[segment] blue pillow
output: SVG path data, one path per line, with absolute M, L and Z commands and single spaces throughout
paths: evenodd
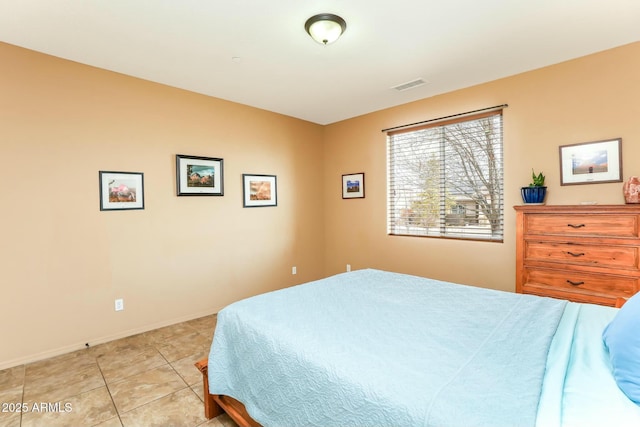
M 626 302 L 603 332 L 604 343 L 608 350 L 613 369 L 613 375 L 620 389 L 636 404 L 640 406 L 640 293 L 637 293 Z

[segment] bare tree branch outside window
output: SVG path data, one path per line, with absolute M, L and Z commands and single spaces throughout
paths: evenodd
M 502 241 L 503 235 L 503 164 L 502 141 L 502 115 L 498 114 L 390 135 L 389 140 L 389 201 L 388 232 L 392 234 L 463 238 Z

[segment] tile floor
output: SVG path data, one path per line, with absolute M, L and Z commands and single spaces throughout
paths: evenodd
M 134 426 L 237 427 L 226 415 L 210 420 L 204 419 L 202 376 L 193 363 L 207 356 L 216 322 L 215 314 L 147 332 L 45 360 L 0 371 L 0 427 L 71 426 L 129 427 Z

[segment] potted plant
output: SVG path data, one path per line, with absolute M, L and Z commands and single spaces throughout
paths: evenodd
M 524 203 L 529 204 L 536 204 L 543 205 L 545 199 L 547 187 L 545 185 L 544 187 L 545 177 L 542 172 L 536 174 L 532 168 L 532 181 L 529 186 L 521 188 L 521 193 Z

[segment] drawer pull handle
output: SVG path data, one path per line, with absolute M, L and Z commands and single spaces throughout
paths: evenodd
M 575 229 L 584 227 L 587 225 L 583 224 L 567 224 L 567 226 L 568 226 Z
M 567 280 L 568 283 L 574 286 L 578 286 L 584 284 L 584 281 L 575 282 L 570 280 Z
M 570 251 L 566 253 L 572 256 L 575 257 L 585 256 L 584 255 L 586 254 L 584 253 L 578 253 L 570 252 Z

